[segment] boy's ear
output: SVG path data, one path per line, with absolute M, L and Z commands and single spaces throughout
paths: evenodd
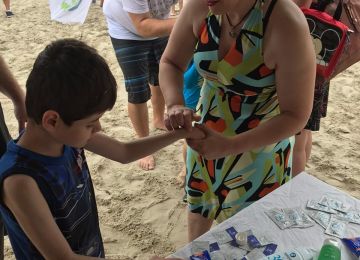
M 42 119 L 42 125 L 45 129 L 49 131 L 53 130 L 56 126 L 59 120 L 60 120 L 60 116 L 56 111 L 50 110 L 48 110 L 44 112 Z

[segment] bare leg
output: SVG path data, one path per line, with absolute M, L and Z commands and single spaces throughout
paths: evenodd
M 149 121 L 147 103 L 136 104 L 128 103 L 128 110 L 129 116 L 133 126 L 136 133 L 139 138 L 148 136 L 149 134 Z M 142 169 L 147 170 L 153 170 L 155 167 L 155 161 L 153 155 L 149 155 L 139 160 L 139 164 Z
M 6 10 L 10 10 L 10 0 L 3 0 Z
M 159 86 L 151 86 L 150 84 L 151 91 L 152 97 L 151 95 L 151 100 L 153 111 L 153 124 L 155 128 L 159 129 L 166 130 L 164 123 L 165 103 L 163 95 Z
M 184 142 L 182 148 L 183 159 L 184 161 L 184 165 L 182 169 L 179 173 L 177 177 L 177 180 L 180 186 L 180 187 L 184 187 L 185 183 L 186 171 L 186 160 L 187 146 L 186 142 Z
M 197 238 L 208 231 L 211 228 L 213 221 L 212 219 L 208 219 L 199 214 L 188 211 L 188 242 L 190 242 Z
M 306 163 L 307 163 L 310 157 L 312 148 L 312 132 L 309 130 L 305 130 L 307 133 L 307 137 L 305 149 L 306 153 Z
M 293 153 L 293 157 L 292 174 L 294 178 L 297 175 L 301 172 L 305 170 L 306 163 L 308 158 L 307 159 L 306 145 L 308 141 L 308 136 L 310 131 L 306 129 L 302 130 L 300 135 L 296 135 L 295 138 L 295 144 Z

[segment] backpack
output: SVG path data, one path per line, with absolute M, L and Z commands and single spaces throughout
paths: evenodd
M 344 51 L 346 46 L 349 42 L 349 37 L 350 31 L 348 26 L 341 22 L 340 22 L 343 6 L 342 0 L 340 0 L 337 6 L 333 16 L 330 15 L 323 10 L 322 11 L 322 6 L 314 5 L 310 8 L 301 8 L 307 20 L 312 38 L 316 54 L 317 70 L 317 75 L 318 75 L 325 79 L 329 79 L 333 76 L 336 67 L 341 55 Z

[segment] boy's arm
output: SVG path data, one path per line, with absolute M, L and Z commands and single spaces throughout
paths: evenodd
M 73 252 L 60 230 L 55 222 L 48 206 L 35 181 L 29 176 L 19 174 L 8 177 L 4 180 L 3 187 L 3 201 L 13 214 L 26 235 L 46 260 L 68 259 L 73 260 L 98 259 L 93 257 L 83 256 L 78 255 Z
M 173 131 L 167 132 L 159 135 L 146 137 L 129 142 L 126 143 L 115 140 L 117 139 L 112 138 L 100 133 L 95 134 L 89 141 L 85 147 L 85 149 L 115 161 L 122 163 L 128 163 L 137 160 L 153 153 L 163 148 L 180 139 L 185 138 L 192 138 L 196 139 L 205 137 L 203 133 L 199 130 L 194 128 L 194 131 L 189 132 L 184 129 L 180 129 Z

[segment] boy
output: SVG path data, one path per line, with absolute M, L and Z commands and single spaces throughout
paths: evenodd
M 104 112 L 112 108 L 115 102 L 117 91 L 116 82 L 105 61 L 94 49 L 79 41 L 70 39 L 54 41 L 40 53 L 27 80 L 26 107 L 28 115 L 28 123 L 24 132 L 17 140 L 9 142 L 7 151 L 0 161 L 0 180 L 1 194 L 0 211 L 8 232 L 16 258 L 21 259 L 93 259 L 93 257 L 104 257 L 104 249 L 100 231 L 93 187 L 85 157 L 83 148 L 113 160 L 126 163 L 139 159 L 181 138 L 202 138 L 202 133 L 195 129 L 189 133 L 184 130 L 176 131 L 127 143 L 123 143 L 99 133 L 101 126 L 99 120 Z

